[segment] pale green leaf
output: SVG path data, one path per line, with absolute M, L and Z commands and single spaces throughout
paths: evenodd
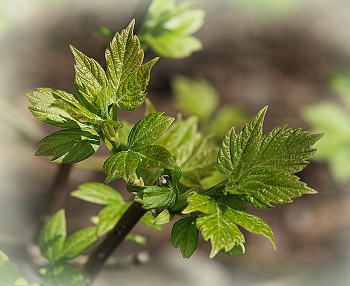
M 39 238 L 39 242 L 38 242 L 42 256 L 46 258 L 48 261 L 52 262 L 58 260 L 61 256 L 66 238 L 66 224 L 65 213 L 64 209 L 61 209 L 53 216 L 46 222 L 41 230 Z
M 118 175 L 128 182 L 131 181 L 134 175 L 139 163 L 139 155 L 136 153 L 132 151 L 122 151 L 113 155 L 106 160 L 103 166 L 103 168 L 107 175 L 111 177 L 116 177 L 114 176 Z
M 128 233 L 126 237 L 125 236 L 125 240 L 132 241 L 139 244 L 143 246 L 146 246 L 147 242 L 147 238 L 144 236 L 143 236 L 136 234 L 132 233 Z
M 8 256 L 6 255 L 0 250 L 0 284 L 3 285 L 7 285 L 12 286 L 19 277 L 19 272 L 17 267 L 11 263 L 10 262 Z
M 84 279 L 83 275 L 71 264 L 64 262 L 57 262 L 59 263 L 55 263 L 48 268 L 47 271 L 44 276 L 44 285 L 65 286 L 69 285 L 70 286 L 85 286 Z
M 179 220 L 173 225 L 171 233 L 171 240 L 174 247 L 176 248 L 180 247 L 180 250 L 184 258 L 189 258 L 193 253 L 196 249 L 198 244 L 198 236 L 199 232 L 196 226 L 196 222 L 193 218 L 187 217 L 189 218 L 183 218 Z
M 57 98 L 54 96 L 55 90 L 48 88 L 39 88 L 38 91 L 25 94 L 33 106 L 30 106 L 29 109 L 32 113 L 37 119 L 46 123 L 57 127 L 66 128 L 76 128 L 82 125 L 65 111 L 65 110 L 53 105 Z
M 216 212 L 217 208 L 217 205 L 215 201 L 208 196 L 199 194 L 195 191 L 189 195 L 188 198 L 188 202 L 189 202 L 188 206 L 184 209 L 182 213 L 184 214 L 188 214 L 197 211 L 199 211 L 205 214 L 210 214 Z
M 123 205 L 109 205 L 102 209 L 99 214 L 99 219 L 97 227 L 97 231 L 96 233 L 98 237 L 99 237 L 105 234 L 111 230 L 112 230 L 124 213 L 129 206 L 130 206 L 131 202 L 130 202 Z
M 72 259 L 80 255 L 85 253 L 93 244 L 97 242 L 98 238 L 96 234 L 96 227 L 90 227 L 78 231 L 69 236 L 64 245 L 63 251 L 62 252 L 60 256 L 64 259 L 67 260 Z
M 174 92 L 175 96 L 175 100 L 177 105 L 179 109 L 188 115 L 194 115 L 198 116 L 201 120 L 208 120 L 213 113 L 217 108 L 219 101 L 219 95 L 211 84 L 207 81 L 205 79 L 195 80 L 181 76 L 173 78 L 172 84 L 172 88 Z
M 57 131 L 42 139 L 40 142 L 42 145 L 38 150 L 35 155 L 38 156 L 53 156 L 51 162 L 62 163 L 76 163 L 85 159 L 89 157 L 95 153 L 98 149 L 100 144 L 100 137 L 94 130 L 86 128 L 68 129 Z
M 140 120 L 134 125 L 129 134 L 127 143 L 128 148 L 134 151 L 138 151 L 144 148 L 149 145 L 153 144 L 168 128 L 175 119 L 171 117 L 163 116 L 161 115 L 165 112 L 156 112 L 158 113 L 153 113 L 146 116 Z
M 98 204 L 106 205 L 113 204 L 119 204 L 124 203 L 123 198 L 116 190 L 109 186 L 96 182 L 90 182 L 79 185 L 78 189 L 72 192 L 71 196 L 79 198 L 86 201 Z
M 154 222 L 154 218 L 151 212 L 149 211 L 139 220 L 146 225 L 155 229 L 159 231 L 162 231 L 162 225 L 158 225 L 153 223 Z
M 169 128 L 156 142 L 157 145 L 160 145 L 168 149 L 175 158 L 179 147 L 183 146 L 186 142 L 191 141 L 196 134 L 198 129 L 198 119 L 196 116 L 192 116 L 184 120 L 182 118 L 180 114 L 176 121 Z
M 164 209 L 162 212 L 157 215 L 152 224 L 161 225 L 165 224 L 171 221 L 175 216 L 172 214 L 170 214 L 168 209 Z

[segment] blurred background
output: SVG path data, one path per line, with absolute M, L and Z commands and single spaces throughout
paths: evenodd
M 176 107 L 171 82 L 177 74 L 193 78 L 205 78 L 220 93 L 220 106 L 233 105 L 249 117 L 255 115 L 264 105 L 269 105 L 264 127 L 266 132 L 278 125 L 286 124 L 290 127 L 315 128 L 308 119 L 313 112 L 312 106 L 321 102 L 331 102 L 347 114 L 349 121 L 343 123 L 344 138 L 348 151 L 339 155 L 343 158 L 350 158 L 350 110 L 346 112 L 344 103 L 331 82 L 331 78 L 337 73 L 350 70 L 350 0 L 231 0 L 197 1 L 195 6 L 206 11 L 205 24 L 195 35 L 203 42 L 203 50 L 186 59 L 160 59 L 152 70 L 148 94 L 156 109 L 166 111 L 166 115 L 175 116 L 179 111 Z M 48 87 L 72 92 L 74 77 L 74 60 L 69 48 L 70 44 L 101 63 L 105 62 L 102 48 L 108 40 L 92 32 L 96 27 L 104 26 L 118 32 L 126 27 L 132 18 L 141 19 L 150 1 L 139 0 L 0 0 L 0 225 L 0 247 L 20 268 L 22 274 L 31 282 L 40 281 L 40 277 L 31 268 L 25 246 L 36 234 L 40 215 L 44 212 L 58 167 L 47 158 L 34 156 L 41 138 L 53 130 L 34 118 L 27 109 L 29 102 L 23 94 L 34 91 L 38 87 Z M 153 259 L 145 265 L 132 269 L 106 270 L 98 278 L 95 285 L 170 285 L 246 285 L 263 286 L 321 285 L 346 286 L 350 280 L 350 185 L 347 176 L 339 180 L 331 173 L 329 161 L 313 161 L 304 171 L 298 174 L 308 185 L 320 193 L 295 199 L 293 205 L 279 205 L 268 211 L 248 209 L 261 217 L 272 227 L 277 247 L 275 252 L 267 239 L 246 232 L 246 254 L 239 257 L 228 257 L 222 254 L 209 261 L 210 244 L 200 239 L 199 248 L 190 259 L 183 259 L 179 250 L 172 247 L 170 240 L 171 226 L 166 226 L 161 233 L 138 224 L 135 231 L 147 237 L 148 243 L 146 248 L 127 241 L 115 254 L 119 257 L 147 249 Z M 98 213 L 99 207 L 70 197 L 65 204 L 69 233 L 91 224 L 87 218 Z M 79 183 L 96 180 L 104 182 L 103 172 L 77 166 L 73 168 L 67 189 L 74 190 Z M 123 117 L 135 123 L 139 118 L 133 118 L 126 112 Z M 332 116 L 323 119 L 332 124 Z M 338 170 L 347 167 L 338 164 Z

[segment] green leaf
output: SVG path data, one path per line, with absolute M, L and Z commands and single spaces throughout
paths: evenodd
M 239 256 L 244 254 L 245 252 L 245 247 L 243 243 L 241 244 L 236 244 L 231 250 L 227 251 L 221 250 L 224 254 L 231 256 L 234 255 Z
M 101 102 L 102 100 L 106 100 L 106 94 L 108 82 L 107 79 L 106 74 L 102 67 L 93 59 L 86 56 L 71 45 L 71 49 L 74 56 L 76 62 L 75 67 L 76 74 L 75 77 L 75 86 L 74 95 L 80 103 L 93 113 L 99 113 L 102 111 L 98 110 L 103 108 L 107 110 L 108 105 L 112 103 L 111 101 Z
M 308 132 L 300 132 L 300 128 L 285 129 L 286 126 L 276 127 L 268 133 L 262 136 L 262 128 L 263 118 L 267 108 L 264 108 L 248 123 L 238 135 L 236 135 L 233 128 L 228 132 L 221 143 L 217 159 L 217 168 L 223 175 L 229 175 L 229 180 L 223 193 L 239 194 L 243 194 L 248 202 L 259 208 L 271 208 L 270 202 L 283 204 L 292 202 L 291 198 L 299 197 L 304 194 L 311 194 L 316 192 L 309 188 L 295 176 L 292 174 L 303 170 L 308 164 L 307 160 L 316 150 L 311 146 L 323 136 L 319 134 L 312 134 Z
M 201 213 L 197 219 L 196 225 L 198 229 L 202 231 L 203 238 L 207 241 L 210 240 L 212 247 L 210 258 L 212 258 L 220 251 L 230 252 L 235 247 L 241 246 L 242 250 L 244 250 L 244 246 L 245 238 L 237 226 L 238 225 L 255 234 L 261 234 L 268 238 L 275 248 L 275 243 L 273 239 L 273 234 L 271 228 L 261 219 L 243 211 L 232 208 L 225 200 L 215 200 L 214 198 L 194 192 L 192 192 L 188 197 L 188 206 L 183 210 L 182 214 L 189 214 L 193 212 L 199 212 Z
M 46 123 L 57 127 L 66 128 L 78 128 L 81 124 L 66 112 L 65 110 L 53 105 L 57 99 L 54 94 L 55 94 L 55 90 L 48 88 L 39 88 L 38 91 L 33 92 L 25 94 L 33 106 L 30 106 L 29 109 L 32 113 L 37 119 Z
M 142 204 L 143 204 L 143 208 L 150 210 L 152 209 L 156 209 L 165 208 L 171 206 L 175 201 L 176 195 L 171 189 L 163 187 L 155 186 L 149 186 L 136 194 L 135 198 L 135 202 L 136 201 Z
M 153 223 L 154 222 L 154 218 L 151 212 L 149 211 L 139 220 L 146 225 L 159 231 L 162 231 L 162 225 L 158 225 Z
M 198 236 L 199 232 L 196 226 L 196 221 L 192 218 L 183 218 L 177 221 L 173 226 L 171 233 L 171 240 L 174 247 L 176 248 L 180 247 L 181 254 L 185 258 L 189 258 L 193 253 L 196 249 L 198 244 Z
M 135 36 L 133 36 L 134 20 L 120 33 L 116 33 L 105 53 L 107 66 L 107 75 L 113 96 L 113 100 L 121 109 L 131 111 L 137 109 L 142 103 L 146 95 L 145 92 L 148 82 L 150 74 L 150 70 L 157 60 L 157 58 L 152 60 L 145 64 L 141 65 L 143 58 L 143 51 L 140 46 L 139 39 Z
M 153 222 L 153 224 L 162 225 L 167 223 L 171 221 L 175 216 L 172 213 L 171 215 L 168 209 L 164 209 L 162 212 L 157 215 Z
M 333 176 L 338 182 L 343 183 L 347 181 L 350 177 L 350 113 L 346 111 L 343 107 L 331 102 L 324 102 L 315 105 L 303 108 L 302 113 L 303 118 L 312 126 L 313 132 L 319 133 L 320 132 L 324 132 L 324 136 L 321 141 L 316 142 L 315 147 L 317 151 L 312 158 L 319 161 L 326 161 L 329 163 L 331 172 Z
M 124 203 L 123 198 L 116 190 L 109 186 L 100 183 L 94 182 L 90 182 L 79 185 L 78 189 L 72 192 L 70 196 L 76 197 L 89 202 L 99 204 L 105 205 L 114 204 L 119 204 Z
M 207 177 L 213 174 L 216 170 L 216 162 L 215 158 L 218 151 L 217 147 L 212 147 L 207 145 L 207 139 L 203 138 L 200 136 L 196 136 L 178 148 L 176 155 L 176 162 L 180 167 L 182 171 L 182 176 L 180 182 L 184 185 L 188 187 L 192 187 L 203 188 L 202 180 Z
M 139 163 L 140 158 L 138 154 L 132 151 L 122 151 L 115 154 L 108 158 L 104 163 L 103 168 L 107 175 L 111 177 L 118 175 L 128 182 L 133 180 L 134 175 Z
M 132 233 L 130 233 L 125 237 L 125 241 L 126 240 L 132 241 L 139 244 L 143 246 L 146 246 L 147 242 L 147 238 L 143 236 Z
M 1 285 L 15 285 L 15 281 L 19 278 L 19 272 L 17 267 L 11 263 L 10 262 L 8 256 L 6 255 L 0 250 L 0 273 Z
M 61 209 L 53 216 L 46 222 L 41 230 L 39 238 L 39 245 L 42 256 L 46 258 L 48 261 L 53 262 L 59 259 L 64 248 L 64 244 L 66 239 L 66 224 L 65 213 L 64 209 Z
M 140 160 L 139 162 L 139 166 L 140 168 L 149 169 L 173 169 L 172 158 L 172 156 L 169 151 L 165 148 L 161 146 L 155 145 L 151 145 L 135 153 L 138 154 Z
M 98 237 L 100 237 L 108 232 L 112 229 L 113 229 L 128 207 L 130 206 L 131 202 L 127 203 L 123 204 L 125 205 L 117 205 L 115 204 L 109 205 L 102 209 L 99 214 L 99 221 L 97 227 L 97 231 L 96 233 Z
M 262 128 L 264 116 L 268 107 L 264 107 L 250 122 L 248 122 L 245 126 L 241 132 L 237 136 L 233 128 L 226 134 L 221 143 L 217 159 L 217 167 L 218 171 L 224 175 L 230 175 L 239 168 L 242 169 L 244 165 L 248 165 L 245 169 L 252 163 L 255 157 L 262 139 Z M 246 170 L 240 170 L 242 172 Z
M 168 149 L 175 158 L 179 147 L 183 146 L 187 142 L 191 141 L 196 135 L 198 128 L 198 119 L 196 116 L 192 116 L 186 119 L 187 120 L 183 120 L 180 114 L 174 124 L 172 124 L 168 130 L 156 141 L 156 144 L 164 147 Z
M 180 58 L 190 56 L 192 52 L 200 50 L 202 46 L 201 42 L 190 35 L 195 32 L 203 25 L 204 11 L 199 9 L 191 9 L 191 5 L 187 2 L 184 2 L 177 6 L 176 7 L 173 1 L 154 0 L 150 6 L 141 30 L 139 34 L 140 39 L 144 47 L 149 47 L 158 54 L 163 57 Z
M 134 125 L 129 134 L 128 139 L 127 145 L 128 149 L 130 149 L 134 151 L 138 151 L 143 149 L 147 146 L 153 144 L 168 128 L 175 119 L 171 117 L 163 116 L 161 115 L 165 112 L 156 112 L 158 113 L 153 113 L 146 116 L 140 120 Z
M 69 236 L 64 245 L 63 251 L 62 251 L 61 255 L 61 259 L 69 260 L 74 258 L 86 252 L 92 245 L 98 241 L 98 238 L 96 234 L 96 227 L 90 227 L 78 231 L 73 234 Z
M 93 130 L 84 128 L 82 129 L 68 129 L 57 131 L 42 139 L 40 142 L 42 145 L 38 150 L 35 155 L 38 156 L 53 156 L 52 162 L 69 164 L 76 163 L 85 159 L 91 156 L 98 150 L 100 142 L 100 136 Z
M 172 88 L 175 94 L 175 100 L 177 105 L 182 111 L 188 115 L 196 115 L 201 119 L 208 120 L 213 113 L 217 108 L 219 101 L 219 96 L 213 86 L 207 81 L 205 79 L 195 80 L 181 76 L 177 76 L 172 82 Z
M 46 273 L 44 276 L 44 285 L 65 286 L 69 285 L 70 286 L 85 286 L 84 279 L 84 278 L 80 272 L 72 265 L 68 263 L 64 262 L 57 262 L 59 263 L 55 263 L 48 268 Z

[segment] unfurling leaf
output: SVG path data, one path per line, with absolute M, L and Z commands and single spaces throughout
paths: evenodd
M 51 162 L 62 163 L 76 163 L 85 159 L 89 157 L 95 153 L 98 149 L 100 144 L 100 137 L 94 130 L 86 128 L 79 128 L 75 129 L 68 129 L 57 131 L 46 137 L 41 140 L 40 142 L 42 145 L 38 150 L 35 155 L 38 156 L 53 156 Z
M 187 217 L 179 220 L 174 224 L 171 233 L 171 240 L 174 247 L 177 248 L 180 246 L 180 250 L 184 258 L 189 258 L 193 253 L 196 249 L 198 244 L 198 236 L 199 232 L 196 226 L 196 223 L 194 219 L 189 217 Z
M 316 151 L 312 146 L 315 142 L 321 138 L 322 134 L 312 134 L 308 132 L 300 132 L 299 128 L 284 129 L 286 126 L 277 127 L 263 136 L 262 133 L 262 127 L 263 121 L 267 108 L 265 107 L 236 135 L 234 129 L 230 130 L 223 139 L 220 146 L 217 161 L 217 170 L 224 175 L 228 175 L 229 179 L 224 192 L 234 194 L 240 194 L 244 195 L 247 201 L 259 208 L 267 208 L 271 207 L 270 202 L 283 204 L 291 202 L 291 198 L 299 197 L 304 194 L 311 194 L 316 192 L 308 187 L 293 174 L 302 170 L 308 165 L 307 159 Z

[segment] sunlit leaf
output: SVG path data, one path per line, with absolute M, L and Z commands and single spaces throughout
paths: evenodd
M 79 185 L 78 189 L 72 192 L 70 196 L 76 197 L 89 202 L 105 205 L 122 203 L 124 202 L 122 197 L 116 190 L 109 186 L 96 182 L 90 182 Z
M 38 150 L 35 155 L 38 156 L 53 156 L 51 162 L 62 163 L 76 163 L 85 159 L 89 157 L 95 153 L 98 149 L 100 144 L 100 137 L 94 130 L 85 128 L 80 129 L 70 129 L 60 130 L 53 133 L 42 139 L 40 142 L 42 145 Z
M 143 204 L 143 208 L 151 210 L 151 209 L 155 209 L 164 208 L 172 205 L 175 201 L 176 195 L 171 189 L 163 187 L 155 186 L 149 186 L 136 194 L 135 198 L 135 202 L 136 201 L 142 204 Z
M 133 179 L 132 178 L 134 175 L 139 163 L 139 157 L 136 152 L 130 151 L 122 151 L 120 152 L 115 154 L 108 158 L 105 162 L 103 166 L 104 171 L 105 170 L 106 174 L 112 177 L 114 177 L 117 175 L 121 177 L 126 181 L 128 182 Z

